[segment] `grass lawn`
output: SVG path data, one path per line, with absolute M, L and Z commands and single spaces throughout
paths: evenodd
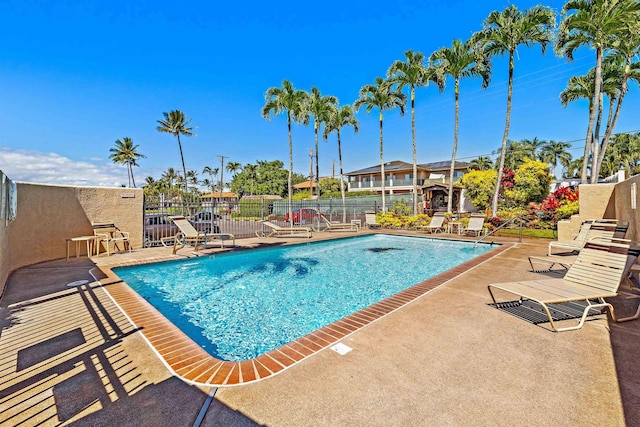
M 557 239 L 557 234 L 556 230 L 550 229 L 523 229 L 521 234 L 525 237 L 543 238 L 550 239 Z M 501 229 L 495 234 L 500 235 L 519 235 L 519 229 Z

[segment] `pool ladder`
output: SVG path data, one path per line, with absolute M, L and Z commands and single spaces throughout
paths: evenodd
M 523 218 L 523 215 L 519 215 L 510 219 L 493 230 L 483 236 L 479 239 L 474 242 L 474 247 L 479 243 L 502 228 L 503 228 L 509 224 L 513 223 L 517 220 L 520 220 L 519 225 L 519 237 L 518 242 L 521 243 L 522 241 Z

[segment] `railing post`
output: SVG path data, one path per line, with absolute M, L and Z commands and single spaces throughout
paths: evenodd
M 523 220 L 521 216 L 519 218 L 519 243 L 522 243 L 522 236 L 523 224 Z

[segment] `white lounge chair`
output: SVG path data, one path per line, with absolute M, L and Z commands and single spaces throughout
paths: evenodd
M 345 223 L 331 222 L 329 219 L 322 215 L 319 215 L 322 221 L 324 221 L 327 226 L 326 231 L 336 230 L 349 231 L 353 231 L 358 232 L 359 228 L 357 223 Z
M 270 229 L 267 233 L 263 230 L 256 231 L 256 235 L 259 237 L 265 237 L 292 236 L 290 237 L 299 236 L 303 236 L 308 238 L 312 238 L 312 229 L 308 227 L 282 227 L 274 223 L 267 221 L 261 221 L 262 224 Z
M 195 252 L 198 252 L 198 246 L 201 242 L 204 246 L 212 243 L 211 240 L 220 240 L 222 249 L 224 246 L 224 241 L 227 240 L 232 239 L 234 247 L 235 245 L 235 235 L 228 233 L 207 233 L 196 230 L 190 222 L 183 216 L 170 216 L 169 219 L 178 227 L 180 231 L 177 235 L 173 237 L 173 254 L 175 255 L 178 249 L 178 245 L 181 244 L 183 248 L 185 245 L 189 243 L 193 244 Z
M 495 297 L 493 289 L 497 289 L 520 296 L 519 304 L 526 300 L 537 302 L 543 309 L 547 316 L 552 330 L 558 332 L 578 329 L 582 327 L 591 309 L 607 307 L 613 320 L 619 322 L 637 319 L 640 315 L 640 305 L 633 316 L 617 319 L 612 305 L 604 299 L 618 295 L 618 289 L 622 281 L 628 274 L 629 269 L 637 257 L 637 252 L 630 250 L 630 240 L 612 239 L 608 241 L 599 241 L 595 239 L 585 244 L 574 263 L 570 265 L 565 276 L 560 279 L 546 279 L 490 284 L 488 288 L 491 297 L 496 307 L 500 306 Z M 550 311 L 549 304 L 562 304 L 572 302 L 583 302 L 585 306 L 579 322 L 576 326 L 565 327 L 561 328 L 557 327 Z M 507 303 L 512 306 L 514 302 Z
M 478 237 L 482 234 L 485 228 L 485 218 L 484 214 L 471 214 L 469 221 L 468 226 L 460 231 L 460 234 L 466 234 L 470 233 Z
M 444 221 L 446 218 L 446 214 L 443 212 L 435 212 L 429 224 L 428 225 L 420 226 L 415 227 L 418 230 L 425 230 L 431 233 L 444 232 Z
M 628 227 L 627 221 L 618 224 L 617 220 L 607 219 L 601 220 L 589 220 L 582 223 L 578 234 L 573 240 L 564 242 L 560 241 L 550 242 L 548 248 L 548 255 L 552 255 L 553 249 L 562 249 L 569 252 L 576 251 L 580 251 L 586 242 L 596 237 L 613 238 L 624 238 Z
M 365 213 L 365 225 L 369 228 L 381 228 L 381 224 L 377 222 L 375 213 Z

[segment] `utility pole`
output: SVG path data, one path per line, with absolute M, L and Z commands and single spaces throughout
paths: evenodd
M 217 157 L 221 158 L 221 162 L 220 177 L 221 175 L 220 182 L 220 186 L 219 205 L 219 209 L 222 205 L 222 201 L 223 185 L 223 181 L 224 163 L 224 159 L 229 156 L 219 155 Z
M 310 186 L 310 199 L 313 195 L 313 177 L 314 179 L 313 170 L 313 149 L 309 149 L 310 165 L 310 175 L 309 173 L 310 182 L 309 180 Z
M 332 179 L 335 179 L 335 160 L 332 160 Z

